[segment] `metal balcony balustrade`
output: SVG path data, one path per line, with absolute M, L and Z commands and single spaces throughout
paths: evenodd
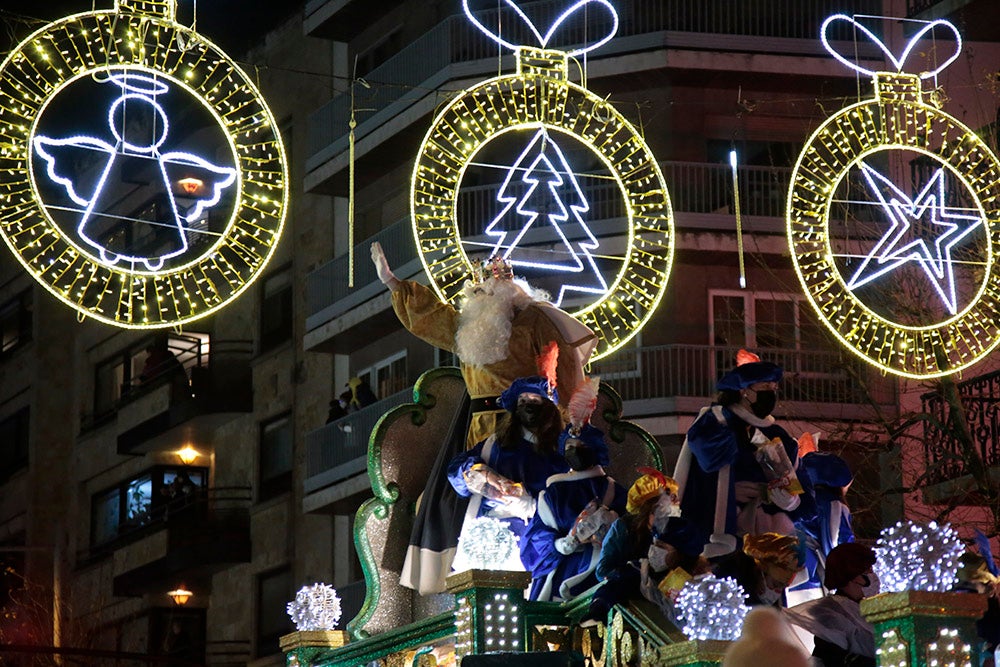
M 408 217 L 394 223 L 355 246 L 355 289 L 348 288 L 348 256 L 344 254 L 317 268 L 307 278 L 307 329 L 311 330 L 380 293 L 381 289 L 362 291 L 365 287 L 378 281 L 374 266 L 367 260 L 370 244 L 380 242 L 394 270 L 418 259 L 410 222 Z M 686 162 L 665 162 L 661 164 L 675 213 L 714 213 L 731 214 L 732 177 L 729 165 Z M 791 169 L 779 167 L 747 166 L 740 168 L 742 213 L 747 216 L 782 217 Z M 481 234 L 484 227 L 501 212 L 501 205 L 496 199 L 496 185 L 463 188 L 459 196 L 460 227 L 463 238 L 471 238 Z M 608 221 L 623 216 L 621 195 L 616 184 L 600 179 L 583 179 L 580 186 L 591 205 L 588 221 Z
M 596 58 L 636 49 L 633 38 L 665 32 L 698 33 L 763 38 L 788 38 L 817 41 L 821 24 L 827 16 L 838 12 L 881 15 L 881 0 L 855 0 L 846 6 L 842 0 L 744 0 L 740 2 L 708 3 L 701 0 L 672 0 L 668 2 L 630 2 L 621 13 L 617 38 L 602 47 Z M 496 74 L 498 47 L 475 28 L 464 15 L 454 15 L 446 19 L 380 65 L 362 75 L 371 88 L 355 87 L 355 107 L 369 109 L 358 120 L 355 138 L 361 138 L 382 124 L 387 112 L 394 114 L 456 76 L 448 71 L 452 66 L 481 61 L 480 66 L 461 67 L 461 77 L 488 77 Z M 308 122 L 310 154 L 306 167 L 311 170 L 347 149 L 347 133 L 351 110 L 351 95 L 346 90 L 312 114 Z M 594 12 L 587 17 L 581 11 L 577 20 L 570 20 L 560 28 L 560 45 L 569 48 L 604 34 L 611 27 L 605 12 Z M 525 11 L 538 25 L 549 26 L 568 4 L 562 0 L 544 0 L 540 2 L 523 3 Z M 501 23 L 506 26 L 518 26 L 522 22 L 508 7 L 501 10 Z M 854 36 L 838 26 L 831 38 L 853 41 Z M 753 49 L 753 40 L 747 40 L 742 46 Z M 870 53 L 866 45 L 861 45 L 865 55 Z
M 677 397 L 713 397 L 716 393 L 715 385 L 718 378 L 732 367 L 738 347 L 683 345 L 662 345 L 619 350 L 609 358 L 593 363 L 590 373 L 612 385 L 625 401 Z M 833 351 L 769 348 L 756 351 L 766 360 L 777 364 L 785 370 L 779 390 L 779 401 L 861 405 L 873 402 L 880 405 L 894 405 L 898 396 L 894 378 L 882 376 L 876 369 L 845 352 Z
M 306 478 L 304 486 L 306 494 L 365 471 L 369 438 L 376 423 L 389 409 L 412 401 L 413 388 L 407 388 L 306 434 Z
M 956 389 L 965 411 L 973 442 L 974 453 L 979 455 L 985 468 L 1000 466 L 1000 371 L 996 371 L 956 383 Z M 927 484 L 938 484 L 958 479 L 971 473 L 969 466 L 970 452 L 964 452 L 959 440 L 933 423 L 923 421 L 923 437 L 926 466 Z M 921 397 L 923 410 L 939 424 L 950 424 L 950 408 L 940 391 L 926 393 Z

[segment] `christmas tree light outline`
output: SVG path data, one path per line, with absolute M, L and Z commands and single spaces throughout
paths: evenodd
M 490 254 L 501 256 L 513 265 L 567 273 L 580 273 L 584 271 L 584 264 L 557 222 L 568 222 L 570 215 L 556 189 L 564 184 L 572 187 L 580 204 L 570 204 L 569 209 L 587 238 L 576 242 L 579 253 L 583 255 L 601 287 L 590 287 L 583 285 L 562 285 L 553 305 L 560 306 L 567 290 L 596 294 L 604 294 L 608 291 L 607 284 L 590 251 L 596 250 L 600 244 L 580 215 L 590 210 L 590 206 L 564 156 L 558 145 L 543 126 L 536 133 L 509 169 L 498 191 L 496 200 L 504 206 L 485 229 L 484 234 L 498 239 Z M 557 264 L 514 259 L 510 255 L 541 214 L 527 207 L 527 202 L 538 187 L 539 179 L 532 177 L 542 161 L 555 180 L 546 180 L 553 198 L 559 206 L 561 213 L 546 213 L 548 220 L 569 252 L 574 267 Z M 515 205 L 516 214 L 529 218 L 509 245 L 504 243 L 511 232 L 495 229 Z M 528 184 L 528 190 L 519 197 L 506 194 L 515 173 L 522 173 L 521 181 Z M 528 167 L 521 166 L 540 143 L 536 156 Z M 545 153 L 551 147 L 560 168 L 553 165 Z M 568 184 L 562 177 L 563 172 L 567 175 Z

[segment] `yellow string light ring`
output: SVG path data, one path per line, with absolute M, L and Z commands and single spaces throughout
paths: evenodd
M 543 47 L 569 14 L 592 1 L 580 0 L 559 18 L 543 37 L 512 2 L 507 3 L 528 23 L 543 48 L 518 46 L 501 40 L 481 24 L 464 1 L 466 12 L 475 25 L 516 53 L 517 73 L 492 78 L 462 92 L 440 111 L 424 139 L 412 174 L 411 207 L 413 229 L 419 256 L 437 294 L 444 300 L 456 304 L 465 281 L 472 276 L 474 267 L 465 250 L 458 222 L 458 195 L 466 172 L 484 146 L 501 136 L 519 133 L 540 139 L 542 148 L 564 137 L 587 146 L 613 178 L 623 201 L 628 224 L 616 235 L 624 244 L 623 259 L 612 280 L 607 280 L 587 303 L 569 312 L 598 334 L 599 343 L 593 359 L 608 355 L 631 339 L 648 321 L 666 290 L 674 249 L 673 218 L 668 192 L 657 162 L 635 127 L 610 104 L 568 79 L 568 58 L 606 43 L 617 29 L 617 18 L 607 0 L 593 0 L 613 13 L 615 27 L 602 40 L 575 51 L 553 50 Z M 597 239 L 591 236 L 592 245 L 576 244 L 585 251 L 597 249 Z M 568 170 L 561 170 L 564 177 L 573 178 Z
M 886 372 L 912 378 L 930 378 L 955 373 L 977 363 L 1000 343 L 1000 273 L 996 261 L 1000 247 L 1000 161 L 972 130 L 926 101 L 920 84 L 955 59 L 962 44 L 958 39 L 956 53 L 934 71 L 916 75 L 899 72 L 868 72 L 848 61 L 826 42 L 826 30 L 833 22 L 848 21 L 880 46 L 899 70 L 919 38 L 944 25 L 958 35 L 952 24 L 937 20 L 920 31 L 898 60 L 872 34 L 849 17 L 839 15 L 826 20 L 823 31 L 824 42 L 837 59 L 874 77 L 875 96 L 837 112 L 814 132 L 801 153 L 793 171 L 787 202 L 787 231 L 794 268 L 818 317 L 849 350 Z M 901 168 L 880 170 L 873 165 L 892 160 L 913 170 L 918 162 L 934 173 L 910 195 L 899 187 Z M 873 214 L 874 227 L 846 231 L 849 208 L 859 197 Z M 925 301 L 908 304 L 899 287 L 904 275 L 918 276 Z M 850 173 L 860 188 L 846 197 Z M 932 230 L 935 238 L 917 238 L 918 230 Z M 960 250 L 972 260 L 963 262 L 955 259 Z
M 115 9 L 74 14 L 45 26 L 21 42 L 0 65 L 0 233 L 19 261 L 48 291 L 83 315 L 123 328 L 175 327 L 217 311 L 249 286 L 273 256 L 288 206 L 288 171 L 285 153 L 273 116 L 251 79 L 224 53 L 203 36 L 176 22 L 176 0 L 116 0 Z M 128 189 L 129 179 L 152 184 L 156 201 L 145 208 L 142 200 L 126 202 L 139 188 Z M 95 127 L 77 127 L 93 110 L 92 98 L 73 99 L 81 92 L 104 97 Z M 210 154 L 198 155 L 198 132 L 213 137 Z M 205 120 L 204 127 L 190 128 L 183 119 Z M 168 114 L 167 97 L 172 111 L 182 109 L 179 121 Z

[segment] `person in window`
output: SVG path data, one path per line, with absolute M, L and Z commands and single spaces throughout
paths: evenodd
M 373 404 L 378 401 L 378 397 L 367 382 L 359 377 L 353 377 L 347 382 L 348 391 L 344 393 L 349 395 L 348 403 L 350 411 L 355 411 Z
M 328 415 L 325 423 L 329 424 L 348 415 L 347 405 L 349 404 L 343 395 L 342 396 L 335 398 L 330 401 Z
M 789 608 L 784 612 L 790 621 L 815 635 L 815 643 L 812 655 L 822 667 L 876 667 L 874 628 L 860 613 L 860 600 L 879 593 L 879 581 L 872 569 L 877 557 L 871 548 L 855 542 L 838 545 L 827 556 L 824 584 L 833 594 Z
M 160 378 L 169 377 L 180 382 L 183 376 L 183 384 L 187 383 L 186 373 L 181 363 L 169 348 L 167 337 L 158 336 L 153 338 L 146 348 L 146 357 L 138 378 L 140 384 L 148 384 Z

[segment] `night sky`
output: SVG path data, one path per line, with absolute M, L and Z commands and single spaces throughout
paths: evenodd
M 197 29 L 223 48 L 232 57 L 238 58 L 265 33 L 284 18 L 302 10 L 305 0 L 178 0 L 178 18 L 181 23 L 190 26 L 193 10 L 197 5 Z M 34 20 L 50 21 L 71 14 L 93 9 L 112 9 L 115 0 L 0 0 L 0 52 L 4 55 L 15 45 L 14 40 L 20 40 L 45 24 Z

